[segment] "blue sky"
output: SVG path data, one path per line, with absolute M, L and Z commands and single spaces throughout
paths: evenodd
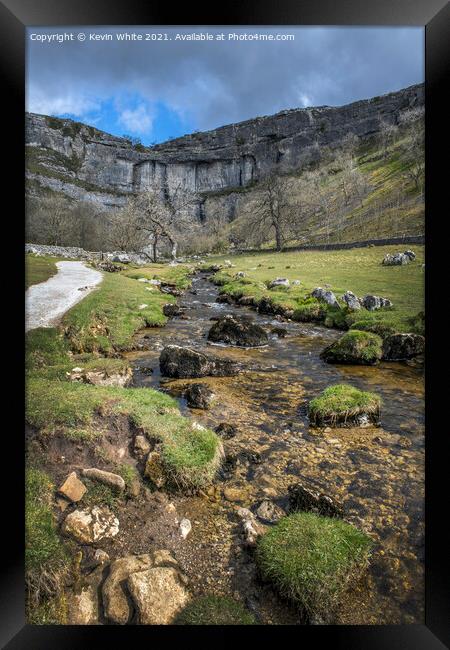
M 424 28 L 288 27 L 191 27 L 187 28 L 145 27 L 70 27 L 27 28 L 27 110 L 79 120 L 116 135 L 132 135 L 148 145 L 198 130 L 205 130 L 290 108 L 324 105 L 339 105 L 397 90 L 424 80 Z M 117 33 L 136 33 L 144 38 L 146 33 L 166 33 L 165 40 L 117 41 Z M 227 40 L 230 32 L 242 38 L 246 34 L 272 35 L 274 40 Z M 177 34 L 185 37 L 194 33 L 212 34 L 212 41 L 182 40 Z M 110 34 L 113 40 L 90 40 L 91 33 L 103 37 Z M 87 36 L 83 42 L 77 39 L 79 32 Z M 275 39 L 276 35 L 284 35 L 285 40 Z M 220 33 L 225 35 L 224 40 L 218 40 Z M 294 39 L 286 40 L 285 35 L 292 35 Z

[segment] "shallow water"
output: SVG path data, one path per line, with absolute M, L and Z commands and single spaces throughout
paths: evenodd
M 163 328 L 152 328 L 140 333 L 151 349 L 127 355 L 134 365 L 134 385 L 167 390 L 179 398 L 181 410 L 203 424 L 214 427 L 223 421 L 238 426 L 238 436 L 225 442 L 225 453 L 235 456 L 243 452 L 260 455 L 260 462 L 238 462 L 233 472 L 223 475 L 221 487 L 237 487 L 245 496 L 242 503 L 251 505 L 268 496 L 283 499 L 290 484 L 305 478 L 344 503 L 347 520 L 366 531 L 375 540 L 375 548 L 368 575 L 348 596 L 339 613 L 339 623 L 355 624 L 394 623 L 423 623 L 423 613 L 424 407 L 423 370 L 404 363 L 383 363 L 376 367 L 328 365 L 320 359 L 320 351 L 342 333 L 307 323 L 280 322 L 269 315 L 261 315 L 248 308 L 216 303 L 217 289 L 203 274 L 193 279 L 192 290 L 179 299 L 186 319 L 174 318 Z M 343 382 L 379 393 L 383 400 L 381 427 L 310 430 L 305 409 L 307 402 L 329 385 Z M 165 381 L 159 373 L 159 353 L 170 342 L 241 361 L 247 369 L 236 377 Z M 248 317 L 268 329 L 278 325 L 288 330 L 285 338 L 271 336 L 268 345 L 260 348 L 244 349 L 207 344 L 206 336 L 214 318 L 228 313 Z M 217 394 L 210 411 L 189 410 L 182 396 L 184 387 L 192 381 L 207 384 Z

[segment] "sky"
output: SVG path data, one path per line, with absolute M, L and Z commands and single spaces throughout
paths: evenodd
M 149 145 L 199 130 L 205 130 L 287 109 L 326 105 L 335 106 L 387 93 L 424 81 L 424 28 L 404 27 L 195 27 L 59 27 L 27 27 L 27 62 L 26 111 L 75 119 L 116 135 L 129 135 Z M 120 40 L 126 33 L 131 40 Z M 191 40 L 192 35 L 201 40 Z

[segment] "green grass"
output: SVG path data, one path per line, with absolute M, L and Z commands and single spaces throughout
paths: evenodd
M 62 320 L 72 351 L 80 353 L 87 352 L 97 352 L 108 355 L 118 351 L 124 351 L 133 347 L 133 336 L 139 330 L 145 327 L 161 326 L 168 322 L 162 311 L 164 304 L 176 301 L 174 297 L 162 293 L 156 288 L 152 289 L 145 283 L 138 282 L 137 279 L 143 277 L 150 279 L 155 276 L 181 289 L 189 285 L 190 267 L 182 266 L 155 265 L 138 269 L 131 269 L 115 274 L 106 273 L 100 286 L 69 311 Z M 141 309 L 142 304 L 147 306 Z
M 37 256 L 30 254 L 26 254 L 25 261 L 25 290 L 34 285 L 44 282 L 57 273 L 56 262 L 60 260 L 48 256 Z
M 367 563 L 372 541 L 361 531 L 339 519 L 327 518 L 308 512 L 290 514 L 281 520 L 260 539 L 256 551 L 256 561 L 264 578 L 272 582 L 282 595 L 297 604 L 309 615 L 328 615 L 335 610 L 349 583 Z
M 412 246 L 417 255 L 416 260 L 408 265 L 396 267 L 385 267 L 380 263 L 386 254 L 402 250 L 407 247 L 397 246 L 369 247 L 357 249 L 334 251 L 302 251 L 278 253 L 263 253 L 232 256 L 232 262 L 237 266 L 229 271 L 225 269 L 215 275 L 215 279 L 222 291 L 237 298 L 243 296 L 254 296 L 256 301 L 266 296 L 275 305 L 294 310 L 294 318 L 298 320 L 317 320 L 328 325 L 346 328 L 353 323 L 370 320 L 391 324 L 395 331 L 412 332 L 411 319 L 424 310 L 424 245 Z M 361 297 L 369 293 L 388 298 L 394 303 L 392 309 L 373 312 L 362 310 L 350 314 L 344 307 L 339 314 L 308 296 L 315 287 L 329 285 L 339 300 L 347 289 Z M 297 279 L 301 281 L 301 286 L 291 286 L 288 291 L 267 290 L 265 283 L 277 277 L 286 277 L 291 281 Z M 221 263 L 231 255 L 211 258 L 208 263 L 213 264 Z M 245 271 L 246 277 L 241 280 L 233 278 L 238 271 Z
M 56 564 L 65 560 L 66 556 L 57 534 L 56 524 L 51 509 L 51 504 L 54 490 L 54 486 L 49 477 L 42 471 L 30 468 L 26 473 L 25 489 L 26 507 L 26 534 L 25 563 L 27 571 L 38 570 L 50 564 Z
M 121 501 L 123 496 L 120 490 L 111 486 L 84 478 L 82 479 L 88 489 L 83 499 L 83 507 L 106 506 L 114 512 Z
M 104 279 L 100 286 L 71 309 L 63 318 L 63 325 L 73 351 L 82 353 L 95 351 L 107 354 L 120 350 L 126 350 L 132 348 L 133 336 L 138 330 L 148 326 L 163 326 L 167 320 L 162 311 L 163 304 L 173 301 L 172 297 L 156 292 L 147 291 L 144 284 L 120 274 L 105 274 Z M 141 309 L 140 305 L 148 305 Z
M 60 432 L 72 441 L 91 442 L 103 434 L 99 422 L 100 415 L 125 415 L 136 426 L 141 428 L 148 436 L 161 442 L 161 455 L 168 481 L 184 490 L 205 486 L 212 481 L 222 459 L 222 446 L 216 434 L 208 429 L 195 429 L 191 420 L 180 415 L 176 401 L 165 393 L 146 388 L 134 389 L 95 386 L 83 383 L 67 381 L 66 371 L 76 365 L 75 359 L 68 356 L 65 342 L 60 333 L 53 329 L 31 331 L 27 336 L 26 419 L 28 423 L 49 435 Z M 122 466 L 124 481 L 129 485 L 134 477 L 133 468 Z M 91 363 L 98 367 L 107 360 L 94 359 L 83 364 L 84 368 Z M 112 359 L 114 367 L 124 361 Z
M 31 625 L 58 625 L 67 624 L 67 604 L 64 592 L 53 598 L 47 599 L 36 606 L 28 606 L 27 611 L 27 623 Z
M 257 622 L 254 617 L 241 603 L 226 597 L 208 595 L 194 599 L 176 618 L 175 624 L 182 625 L 253 625 Z
M 149 279 L 157 279 L 172 285 L 179 289 L 186 289 L 190 287 L 191 283 L 190 275 L 194 267 L 183 265 L 170 266 L 166 264 L 153 264 L 148 266 L 140 267 L 136 269 L 128 269 L 122 272 L 124 276 L 135 279 L 144 278 Z
M 312 424 L 335 424 L 338 422 L 344 422 L 360 414 L 365 413 L 378 417 L 381 405 L 381 398 L 377 395 L 373 393 L 360 390 L 350 385 L 345 384 L 341 384 L 329 387 L 323 391 L 321 395 L 313 399 L 309 405 L 309 417 Z
M 382 356 L 382 338 L 372 332 L 353 329 L 344 334 L 341 338 L 329 346 L 322 352 L 321 357 L 326 361 L 330 363 L 341 363 L 371 365 L 378 363 Z
M 56 521 L 52 511 L 52 502 L 55 487 L 47 474 L 35 468 L 29 467 L 26 472 L 25 489 L 25 565 L 27 592 L 27 615 L 30 621 L 43 624 L 51 618 L 53 622 L 59 622 L 65 613 L 61 609 L 61 604 L 60 600 L 65 580 L 70 568 L 68 551 L 59 538 Z

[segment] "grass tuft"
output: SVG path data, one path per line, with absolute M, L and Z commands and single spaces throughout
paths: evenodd
M 42 618 L 49 607 L 48 599 L 56 599 L 61 595 L 65 581 L 70 569 L 70 564 L 68 554 L 58 535 L 56 521 L 51 508 L 54 491 L 54 486 L 47 474 L 35 468 L 30 468 L 26 470 L 25 493 L 25 563 L 27 594 L 27 610 L 29 618 Z
M 208 595 L 194 599 L 177 617 L 174 624 L 183 625 L 253 625 L 257 622 L 254 617 L 241 603 L 226 597 Z
M 338 340 L 323 350 L 321 357 L 329 363 L 355 364 L 364 365 L 372 365 L 377 363 L 382 357 L 382 341 L 381 337 L 373 333 L 356 329 L 352 329 L 346 333 Z
M 359 415 L 366 414 L 376 422 L 379 418 L 381 403 L 381 398 L 377 395 L 373 393 L 360 390 L 348 384 L 340 384 L 326 388 L 320 396 L 313 399 L 309 405 L 309 417 L 311 423 L 320 425 L 327 424 L 335 425 L 338 423 L 345 423 L 353 421 Z
M 309 512 L 290 514 L 281 520 L 260 539 L 256 551 L 256 560 L 264 578 L 272 582 L 282 595 L 297 604 L 309 615 L 329 616 L 336 608 L 350 582 L 354 579 L 367 564 L 372 541 L 362 532 L 340 519 L 323 517 Z

